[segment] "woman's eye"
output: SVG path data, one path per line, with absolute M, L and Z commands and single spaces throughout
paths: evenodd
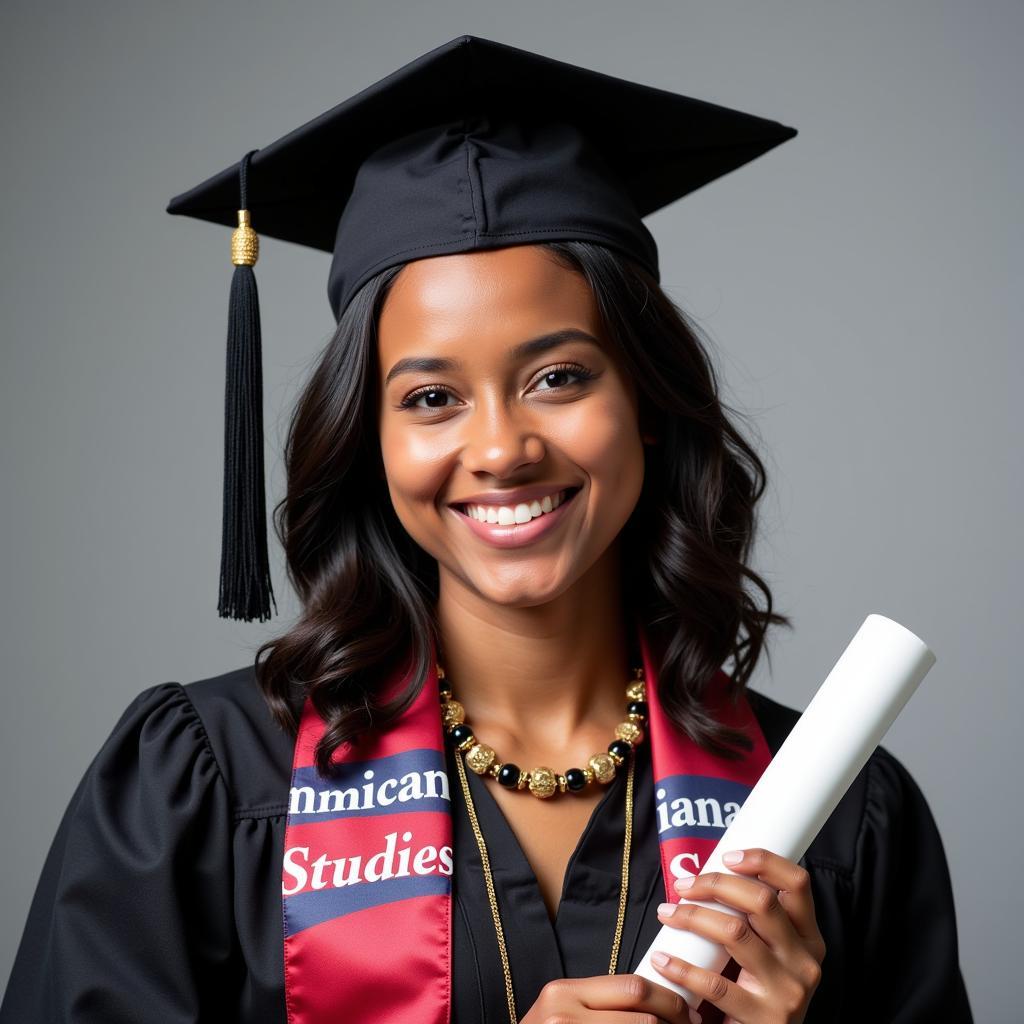
M 400 404 L 400 408 L 444 408 L 444 399 L 451 395 L 448 390 L 442 386 L 434 385 L 415 391 L 402 400 Z M 421 398 L 428 399 L 428 405 L 424 406 L 417 405 Z M 430 400 L 436 400 L 438 397 L 442 400 L 440 404 L 429 404 Z
M 563 381 L 566 376 L 579 378 L 576 383 L 592 379 L 594 375 L 579 364 L 565 364 L 548 370 L 539 380 L 538 384 L 551 383 L 553 377 L 555 381 L 552 386 L 539 388 L 541 390 L 557 390 L 561 387 L 567 386 Z

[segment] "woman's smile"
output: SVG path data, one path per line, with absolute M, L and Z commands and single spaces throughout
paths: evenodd
M 477 503 L 461 503 L 448 506 L 449 510 L 476 536 L 496 547 L 507 548 L 526 545 L 551 532 L 571 513 L 569 509 L 575 507 L 573 500 L 580 491 L 581 487 L 571 487 L 532 501 L 501 505 L 485 505 Z

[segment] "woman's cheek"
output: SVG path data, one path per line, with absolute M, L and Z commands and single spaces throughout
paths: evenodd
M 388 488 L 394 511 L 408 534 L 429 552 L 433 548 L 429 538 L 436 529 L 436 515 L 447 515 L 446 506 L 440 501 L 450 472 L 445 450 L 435 443 L 414 437 L 403 438 L 391 437 L 386 439 L 390 444 L 383 449 Z
M 629 426 L 635 422 L 635 412 L 624 397 L 620 399 L 577 403 L 578 413 L 566 424 L 562 439 L 563 450 L 589 478 L 597 501 L 610 512 L 621 513 L 620 505 L 627 506 L 626 517 L 631 511 L 642 484 L 644 465 L 643 444 L 637 427 Z

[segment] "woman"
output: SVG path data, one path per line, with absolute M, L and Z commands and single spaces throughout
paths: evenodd
M 693 326 L 659 288 L 651 244 L 634 209 L 614 206 L 624 181 L 580 146 L 576 129 L 518 137 L 506 167 L 496 161 L 503 130 L 495 117 L 459 130 L 454 153 L 481 157 L 466 189 L 439 186 L 458 164 L 432 133 L 364 153 L 339 226 L 329 289 L 339 324 L 297 406 L 287 445 L 288 492 L 277 523 L 304 611 L 292 630 L 259 650 L 256 665 L 200 682 L 151 686 L 130 704 L 75 792 L 43 870 L 0 1020 L 479 1021 L 788 1021 L 969 1021 L 942 843 L 920 789 L 891 753 L 877 750 L 799 864 L 763 850 L 746 850 L 731 871 L 693 878 L 799 713 L 745 687 L 775 622 L 766 584 L 745 564 L 765 475 L 757 456 L 725 413 L 710 360 Z M 658 970 L 703 999 L 693 1014 L 674 991 L 630 975 L 664 923 L 724 943 L 733 960 L 720 977 L 668 957 Z M 465 51 L 554 73 L 546 59 L 464 36 L 401 70 L 404 87 L 425 71 L 436 82 Z M 453 193 L 473 226 L 454 244 L 443 236 Z M 528 231 L 499 231 L 518 195 L 527 195 Z M 675 909 L 680 894 L 739 912 Z M 377 217 L 372 237 L 359 226 L 360 202 Z M 573 186 L 547 207 L 543 196 L 567 179 Z M 268 154 L 265 180 L 288 178 Z M 521 175 L 522 192 L 509 191 L 502 170 Z M 566 83 L 579 85 L 584 71 L 561 66 Z M 438 203 L 403 205 L 421 189 Z M 302 150 L 294 132 L 276 153 Z

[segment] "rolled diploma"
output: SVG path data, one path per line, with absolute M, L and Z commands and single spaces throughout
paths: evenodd
M 728 850 L 761 847 L 798 862 L 903 707 L 936 660 L 934 654 L 917 636 L 895 621 L 878 614 L 869 614 L 771 761 L 700 871 L 732 873 L 720 856 Z M 694 1008 L 703 998 L 659 974 L 650 963 L 652 952 L 663 951 L 718 974 L 730 960 L 725 947 L 698 934 L 665 925 L 634 972 L 680 994 Z M 682 900 L 740 917 L 744 912 L 715 901 Z

